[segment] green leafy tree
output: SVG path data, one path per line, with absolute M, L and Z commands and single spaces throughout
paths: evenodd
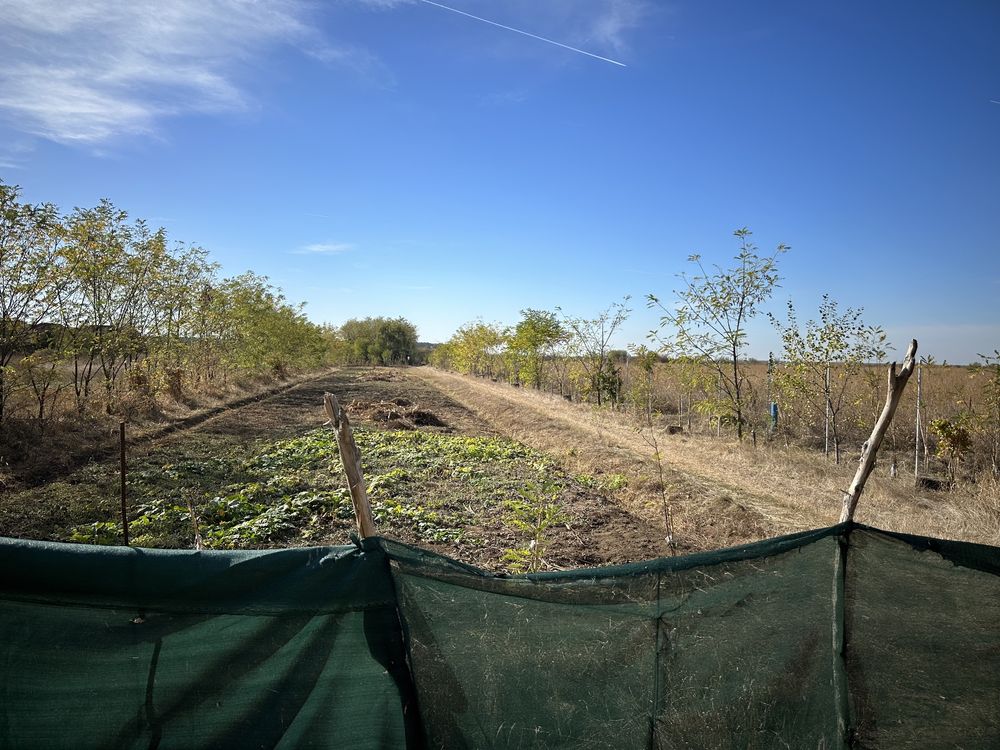
M 227 327 L 226 321 L 227 315 L 226 297 L 219 282 L 213 275 L 205 279 L 195 291 L 193 308 L 188 328 L 190 340 L 188 348 L 188 358 L 192 364 L 193 375 L 195 384 L 203 387 L 207 384 L 214 382 L 223 372 L 224 334 Z
M 593 319 L 563 317 L 563 324 L 569 333 L 569 355 L 577 357 L 586 375 L 587 391 L 596 401 L 599 406 L 605 403 L 618 404 L 622 397 L 622 379 L 619 371 L 617 358 L 612 355 L 611 342 L 632 311 L 627 305 L 630 298 L 626 296 L 622 301 L 614 303 Z
M 409 364 L 415 360 L 417 336 L 415 326 L 403 318 L 394 318 L 383 320 L 376 330 L 375 347 L 378 352 L 381 363 L 385 365 L 396 364 Z
M 936 436 L 938 440 L 936 454 L 947 462 L 949 476 L 954 482 L 956 478 L 958 462 L 965 457 L 972 445 L 972 441 L 967 422 L 967 415 L 963 414 L 954 420 L 942 419 L 931 420 L 929 424 L 930 432 Z
M 72 284 L 60 301 L 60 311 L 65 323 L 74 333 L 68 354 L 73 359 L 75 388 L 78 410 L 83 411 L 90 398 L 92 382 L 96 374 L 101 374 L 105 392 L 105 407 L 108 412 L 112 411 L 113 395 L 121 371 L 146 350 L 141 329 L 148 313 L 147 289 L 166 253 L 164 230 L 151 232 L 143 221 L 128 224 L 126 212 L 116 208 L 110 201 L 103 200 L 93 209 L 76 209 L 67 221 L 67 243 L 63 251 L 73 272 Z
M 431 356 L 431 363 L 439 367 L 451 369 L 466 374 L 493 377 L 501 376 L 504 365 L 504 356 L 509 339 L 509 332 L 498 324 L 475 321 L 460 327 L 446 343 L 436 348 Z
M 18 353 L 30 354 L 34 349 L 39 326 L 52 315 L 58 302 L 58 293 L 67 283 L 67 270 L 65 260 L 61 254 L 64 229 L 56 208 L 50 204 L 31 205 L 20 202 L 20 189 L 15 186 L 8 186 L 0 182 L 0 430 L 3 424 L 9 398 L 16 382 L 12 361 Z
M 220 281 L 206 251 L 197 247 L 169 247 L 164 229 L 154 230 L 104 199 L 95 208 L 78 208 L 65 218 L 50 203 L 33 206 L 21 202 L 19 190 L 0 183 L 0 427 L 7 413 L 11 394 L 34 394 L 37 424 L 43 428 L 61 391 L 71 382 L 78 412 L 92 411 L 100 403 L 109 414 L 118 407 L 123 414 L 141 402 L 151 405 L 164 387 L 179 398 L 184 375 L 197 384 L 210 384 L 216 376 L 282 374 L 294 369 L 319 366 L 325 359 L 328 346 L 321 329 L 307 320 L 300 305 L 292 305 L 264 278 L 251 273 Z M 415 344 L 415 331 L 400 318 L 375 332 L 374 347 L 382 358 L 398 358 Z
M 698 272 L 691 276 L 682 273 L 683 288 L 675 291 L 676 305 L 665 305 L 653 294 L 648 295 L 648 305 L 661 311 L 660 326 L 650 334 L 667 354 L 691 357 L 716 375 L 720 397 L 737 429 L 737 437 L 742 440 L 751 387 L 744 364 L 748 324 L 758 313 L 760 307 L 770 299 L 780 279 L 777 267 L 778 256 L 788 250 L 788 246 L 779 245 L 772 255 L 760 255 L 748 229 L 742 228 L 733 232 L 740 245 L 734 266 L 727 269 L 716 266 L 707 270 L 698 254 L 690 256 L 688 260 L 697 266 Z
M 443 369 L 457 370 L 456 357 L 455 352 L 456 352 L 454 336 L 446 342 L 436 345 L 432 351 L 428 354 L 428 362 L 431 366 Z
M 203 332 L 199 324 L 200 316 L 204 311 L 200 310 L 202 291 L 214 284 L 219 265 L 209 262 L 207 251 L 197 246 L 187 247 L 179 246 L 174 252 L 165 254 L 160 265 L 152 276 L 146 291 L 149 298 L 149 316 L 146 334 L 149 339 L 146 362 L 147 369 L 160 371 L 168 389 L 175 398 L 180 397 L 184 389 L 185 374 L 190 381 L 197 378 L 199 337 Z
M 769 318 L 781 337 L 784 363 L 775 371 L 775 384 L 780 390 L 805 404 L 808 413 L 806 423 L 828 423 L 832 435 L 836 463 L 840 464 L 841 426 L 840 417 L 850 392 L 849 386 L 855 381 L 867 362 L 882 360 L 885 356 L 886 334 L 880 327 L 867 325 L 862 318 L 863 309 L 848 308 L 845 312 L 838 312 L 838 303 L 824 294 L 819 309 L 819 322 L 809 319 L 804 327 L 800 325 L 792 301 L 787 302 L 786 320 L 783 324 L 771 313 Z
M 633 378 L 629 388 L 628 397 L 633 406 L 636 413 L 641 414 L 646 425 L 651 427 L 654 410 L 655 386 L 656 366 L 659 361 L 659 354 L 643 345 L 639 345 L 632 348 L 632 356 L 636 370 L 640 373 L 641 377 Z
M 349 319 L 340 328 L 340 336 L 343 341 L 349 364 L 357 364 L 388 365 L 412 363 L 416 357 L 417 332 L 415 326 L 404 318 L 369 318 L 362 319 Z
M 553 355 L 557 346 L 566 340 L 566 332 L 555 313 L 548 311 L 528 309 L 520 311 L 522 318 L 515 327 L 508 341 L 508 351 L 511 357 L 517 382 L 525 382 L 539 389 L 543 387 L 545 364 Z

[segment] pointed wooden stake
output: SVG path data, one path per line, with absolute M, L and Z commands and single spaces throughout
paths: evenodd
M 888 366 L 888 390 L 886 402 L 869 439 L 864 443 L 858 469 L 848 491 L 844 494 L 842 512 L 840 518 L 840 523 L 853 520 L 857 505 L 867 480 L 875 465 L 876 455 L 896 409 L 908 379 L 914 368 L 914 360 L 917 349 L 917 342 L 914 338 L 909 345 L 903 365 L 898 375 L 896 373 L 896 362 Z
M 355 441 L 348 417 L 333 394 L 324 393 L 324 408 L 332 426 L 337 432 L 340 454 L 349 485 L 361 539 L 377 535 L 361 468 L 360 453 Z

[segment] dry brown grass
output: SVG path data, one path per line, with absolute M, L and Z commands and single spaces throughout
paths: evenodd
M 66 473 L 91 460 L 112 454 L 117 447 L 118 419 L 125 418 L 128 424 L 127 433 L 130 445 L 149 442 L 177 430 L 191 427 L 221 413 L 325 376 L 332 370 L 326 369 L 279 380 L 264 376 L 230 381 L 186 395 L 183 399 L 175 400 L 164 394 L 159 398 L 154 412 L 130 415 L 89 414 L 82 417 L 70 408 L 69 398 L 63 405 L 63 411 L 47 424 L 45 432 L 40 434 L 36 426 L 13 419 L 8 420 L 0 444 L 0 494 L 40 484 Z
M 1000 546 L 1000 480 L 991 478 L 971 487 L 962 489 L 959 495 L 962 511 L 959 515 L 965 526 L 966 533 L 960 537 L 985 544 Z
M 922 392 L 922 408 L 921 421 L 929 452 L 926 458 L 921 448 L 922 473 L 944 475 L 944 462 L 934 458 L 937 439 L 927 428 L 934 419 L 955 420 L 962 415 L 983 414 L 989 373 L 966 366 L 933 364 L 921 366 Z M 768 392 L 781 404 L 780 434 L 784 441 L 818 450 L 823 448 L 823 414 L 813 409 L 823 400 L 813 398 L 813 408 L 799 395 L 781 392 L 777 385 L 769 392 L 767 362 L 752 362 L 744 364 L 750 387 L 746 409 L 760 429 L 768 420 Z M 848 382 L 837 421 L 843 448 L 848 451 L 859 446 L 867 437 L 884 404 L 886 376 L 885 365 L 867 365 Z M 896 451 L 901 471 L 908 465 L 910 472 L 913 467 L 916 413 L 917 379 L 913 377 L 904 391 L 882 452 Z M 660 363 L 655 370 L 654 399 L 662 411 L 675 415 L 677 422 L 686 422 L 687 410 L 680 379 L 682 367 L 675 363 Z M 988 461 L 987 446 L 979 438 L 960 470 L 964 473 L 972 475 Z M 692 417 L 694 431 L 707 436 L 715 432 L 715 420 L 695 412 Z M 708 392 L 697 391 L 691 395 L 694 403 L 714 395 Z M 626 376 L 626 392 L 633 385 Z M 838 369 L 835 365 L 833 369 L 835 385 Z
M 839 466 L 812 451 L 770 443 L 751 444 L 699 436 L 669 435 L 662 427 L 654 432 L 664 458 L 668 496 L 676 514 L 676 536 L 684 549 L 704 549 L 757 540 L 767 536 L 829 525 L 838 520 L 842 493 L 854 475 L 856 454 L 847 453 Z M 585 404 L 569 403 L 557 396 L 429 368 L 410 369 L 409 373 L 439 388 L 509 436 L 559 459 L 571 471 L 590 474 L 621 474 L 628 479 L 628 489 L 618 494 L 619 501 L 631 512 L 663 525 L 652 448 L 631 417 Z M 902 532 L 1000 544 L 1000 491 L 995 481 L 949 492 L 916 492 L 911 476 L 901 465 L 899 478 L 889 478 L 887 465 L 880 465 L 870 480 L 857 515 L 860 522 Z

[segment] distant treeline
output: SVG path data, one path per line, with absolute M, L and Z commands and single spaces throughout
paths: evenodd
M 418 347 L 416 327 L 404 318 L 369 317 L 362 319 L 350 319 L 339 327 L 326 327 L 331 360 L 335 363 L 349 365 L 397 365 L 418 364 L 423 362 L 425 349 Z
M 593 319 L 569 318 L 556 311 L 528 309 L 522 311 L 520 321 L 512 326 L 476 321 L 463 326 L 445 343 L 435 348 L 430 355 L 431 364 L 469 374 L 484 376 L 538 389 L 554 390 L 578 399 L 591 400 L 598 404 L 620 405 L 625 397 L 620 364 L 628 357 L 627 352 L 610 348 L 611 339 L 630 312 L 623 301 L 612 306 Z

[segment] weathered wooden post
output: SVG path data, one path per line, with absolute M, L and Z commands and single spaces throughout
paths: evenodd
M 840 522 L 852 521 L 857 505 L 867 480 L 875 465 L 877 452 L 894 414 L 908 379 L 914 368 L 914 359 L 917 349 L 917 342 L 914 338 L 909 345 L 902 368 L 897 375 L 895 362 L 888 366 L 888 390 L 886 402 L 869 439 L 864 443 L 858 469 L 852 482 L 843 499 L 843 505 Z
M 362 539 L 377 535 L 361 468 L 360 453 L 355 441 L 348 417 L 333 394 L 324 393 L 324 408 L 330 423 L 337 432 L 340 455 L 348 481 L 360 536 Z

